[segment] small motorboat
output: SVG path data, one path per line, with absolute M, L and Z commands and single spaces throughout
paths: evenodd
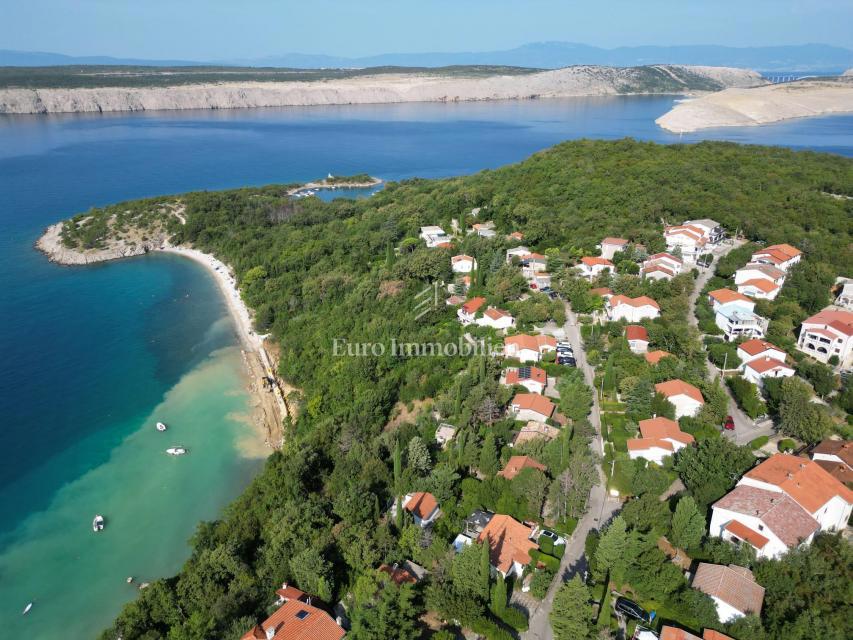
M 171 447 L 166 450 L 166 453 L 170 455 L 177 456 L 185 455 L 188 451 L 182 447 Z
M 105 518 L 101 515 L 96 515 L 94 519 L 92 524 L 94 532 L 99 532 L 103 530 L 105 526 Z
M 33 602 L 31 602 L 27 604 L 22 613 L 22 615 L 25 615 L 29 613 L 33 606 Z
M 157 421 L 156 426 L 157 431 L 163 432 L 167 430 L 167 425 L 162 422 L 158 422 Z

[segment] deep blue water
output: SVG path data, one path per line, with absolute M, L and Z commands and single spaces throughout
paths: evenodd
M 365 172 L 390 180 L 414 176 L 433 177 L 462 174 L 517 161 L 534 152 L 566 139 L 632 137 L 671 143 L 710 139 L 788 146 L 853 156 L 853 116 L 840 116 L 794 121 L 760 128 L 727 129 L 680 137 L 658 130 L 653 120 L 671 107 L 673 98 L 606 98 L 460 104 L 430 104 L 30 117 L 0 116 L 0 339 L 0 443 L 0 533 L 14 527 L 26 514 L 45 508 L 59 488 L 105 460 L 113 446 L 127 435 L 114 427 L 147 415 L 179 378 L 228 340 L 209 338 L 208 330 L 224 313 L 209 276 L 187 260 L 155 256 L 90 267 L 64 268 L 49 263 L 31 247 L 44 226 L 90 207 L 157 194 L 316 179 L 330 172 L 339 175 Z M 73 444 L 94 436 L 101 445 L 69 455 Z

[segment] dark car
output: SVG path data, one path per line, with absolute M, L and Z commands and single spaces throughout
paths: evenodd
M 640 605 L 629 599 L 624 597 L 620 597 L 615 600 L 614 609 L 616 612 L 625 616 L 634 618 L 638 620 L 647 621 L 649 615 Z
M 728 415 L 725 420 L 724 425 L 724 429 L 727 430 L 733 430 L 735 429 L 735 425 L 733 417 L 734 416 Z
M 557 358 L 557 364 L 567 366 L 574 367 L 576 366 L 576 362 L 575 358 L 568 356 L 561 356 Z

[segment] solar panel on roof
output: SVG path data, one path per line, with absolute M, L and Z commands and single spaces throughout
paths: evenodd
M 531 368 L 529 367 L 523 367 L 519 368 L 519 378 L 523 379 L 527 379 L 531 377 Z
M 296 615 L 296 616 L 299 620 L 303 620 L 308 617 L 309 613 L 309 611 L 305 610 L 300 610 Z

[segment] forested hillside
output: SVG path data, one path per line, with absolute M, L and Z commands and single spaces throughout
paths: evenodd
M 105 218 L 130 208 L 147 220 L 167 202 L 182 201 L 186 223 L 168 219 L 175 242 L 190 243 L 232 265 L 260 332 L 269 332 L 281 344 L 281 375 L 301 391 L 299 418 L 289 428 L 284 449 L 271 456 L 263 472 L 217 522 L 201 524 L 192 542 L 193 554 L 177 577 L 155 582 L 127 607 L 103 638 L 238 638 L 267 611 L 273 589 L 288 580 L 324 599 L 336 600 L 355 589 L 354 619 L 366 630 L 371 622 L 358 619 L 363 580 L 378 563 L 401 561 L 413 555 L 412 546 L 383 514 L 396 493 L 426 487 L 443 498 L 436 544 L 416 552 L 439 566 L 436 581 L 445 580 L 447 542 L 469 510 L 501 503 L 508 511 L 523 516 L 526 496 L 501 494 L 503 485 L 477 481 L 472 470 L 493 454 L 506 461 L 508 426 L 482 408 L 506 403 L 506 390 L 496 386 L 496 365 L 481 358 L 396 356 L 334 357 L 334 342 L 458 342 L 464 331 L 443 301 L 423 319 L 414 314 L 415 294 L 434 281 L 451 281 L 450 256 L 464 250 L 482 265 L 474 290 L 498 301 L 519 290 L 518 277 L 504 266 L 508 232 L 521 231 L 526 246 L 550 256 L 554 274 L 592 252 L 603 236 L 621 236 L 645 245 L 650 253 L 663 248 L 662 224 L 709 217 L 757 242 L 786 242 L 803 249 L 806 264 L 841 275 L 853 275 L 850 235 L 853 208 L 853 161 L 834 156 L 722 143 L 665 146 L 624 140 L 613 142 L 578 141 L 558 145 L 519 164 L 466 177 L 394 183 L 369 199 L 323 202 L 315 198 L 291 199 L 282 186 L 184 194 L 89 212 L 91 228 L 110 233 Z M 428 399 L 453 423 L 468 429 L 467 443 L 442 453 L 434 445 L 435 422 L 425 413 L 416 423 L 388 424 L 400 409 Z M 417 238 L 419 226 L 437 224 L 450 231 L 452 218 L 466 228 L 476 207 L 481 220 L 495 221 L 497 238 L 465 237 L 454 250 L 425 248 Z M 572 434 L 545 452 L 553 479 L 586 453 L 589 433 L 580 412 Z M 431 590 L 399 594 L 400 602 L 414 597 L 414 605 L 390 607 L 403 630 L 426 606 L 453 614 L 452 605 Z M 411 464 L 395 475 L 394 452 L 398 447 L 418 458 L 417 438 L 430 446 L 425 465 Z M 781 615 L 768 589 L 768 616 Z M 773 617 L 768 639 L 785 625 Z M 477 614 L 478 597 L 461 600 Z M 544 318 L 555 312 L 542 301 Z

